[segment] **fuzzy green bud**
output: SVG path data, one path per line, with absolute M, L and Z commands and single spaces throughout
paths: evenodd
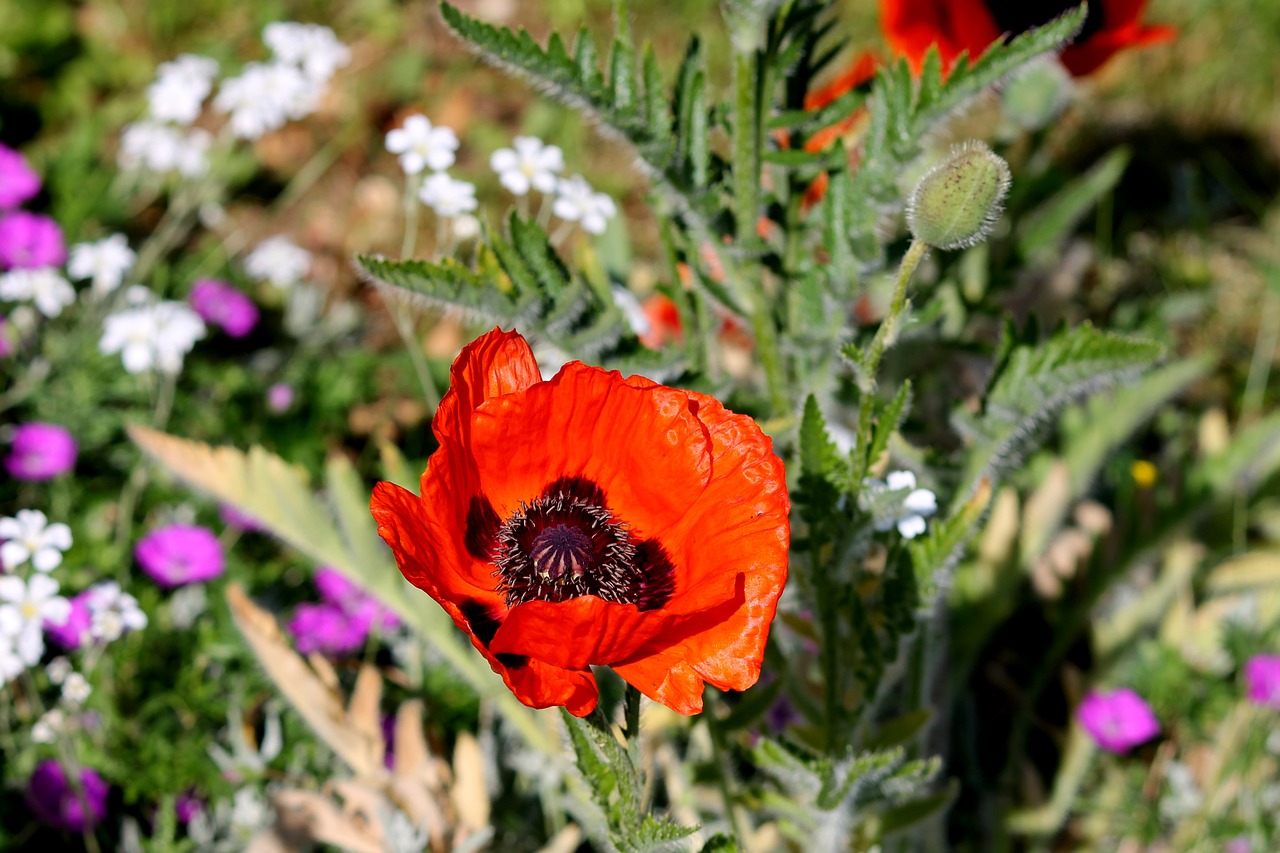
M 1026 130 L 1036 130 L 1046 127 L 1056 118 L 1072 97 L 1073 83 L 1071 76 L 1056 58 L 1044 57 L 1023 67 L 1007 81 L 1000 95 L 1006 116 L 1017 126 Z
M 1006 162 L 982 142 L 968 141 L 953 148 L 949 155 L 922 178 L 911 195 L 906 212 L 908 227 L 915 238 L 937 249 L 949 250 L 970 247 L 984 240 L 1001 214 L 1010 182 L 1010 173 Z

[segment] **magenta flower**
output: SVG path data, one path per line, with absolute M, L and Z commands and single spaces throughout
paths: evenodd
M 66 252 L 61 229 L 55 221 L 46 216 L 22 211 L 14 211 L 0 218 L 0 268 L 8 269 L 59 266 L 66 260 Z
M 400 627 L 400 621 L 393 611 L 382 605 L 373 597 L 332 568 L 322 567 L 315 572 L 314 581 L 324 602 L 338 607 L 353 615 L 357 615 L 367 618 L 371 628 L 375 624 L 383 631 L 392 631 Z
M 244 532 L 265 532 L 268 530 L 254 517 L 229 504 L 221 504 L 219 511 L 219 515 L 224 524 Z
M 1280 655 L 1256 655 L 1247 661 L 1244 671 L 1248 699 L 1258 705 L 1275 710 L 1280 710 Z
M 8 209 L 16 207 L 38 194 L 41 184 L 39 176 L 31 168 L 22 154 L 0 143 L 0 209 Z
M 20 480 L 35 481 L 48 480 L 71 470 L 75 464 L 77 452 L 77 442 L 66 429 L 55 424 L 32 422 L 20 425 L 14 431 L 10 452 L 5 461 L 5 466 L 10 475 Z
M 92 829 L 106 816 L 106 802 L 110 788 L 97 772 L 89 768 L 81 768 L 79 792 L 71 785 L 62 766 L 54 760 L 45 760 L 37 765 L 28 784 L 26 799 L 29 809 L 42 821 L 52 827 L 66 831 L 79 832 Z
M 266 396 L 267 406 L 272 413 L 279 414 L 284 412 L 292 406 L 294 399 L 294 389 L 286 383 L 275 383 L 268 388 Z
M 1137 693 L 1128 688 L 1120 688 L 1108 693 L 1090 691 L 1077 709 L 1077 715 L 1080 723 L 1102 749 L 1115 753 L 1122 753 L 1150 739 L 1160 732 L 1160 725 L 1150 707 Z
M 134 551 L 135 558 L 145 573 L 163 587 L 171 588 L 188 584 L 207 581 L 220 576 L 225 570 L 224 554 L 216 536 L 207 528 L 191 525 L 174 524 L 153 531 L 138 542 Z
M 67 651 L 75 650 L 89 642 L 91 636 L 92 612 L 90 605 L 93 590 L 86 590 L 69 599 L 71 608 L 67 620 L 60 625 L 46 620 L 43 625 L 46 636 L 63 649 Z
M 259 320 L 259 310 L 248 296 L 228 283 L 213 279 L 201 279 L 195 283 L 188 297 L 189 304 L 203 320 L 219 327 L 231 337 L 240 338 L 249 334 Z
M 298 605 L 288 624 L 288 630 L 294 635 L 297 650 L 304 654 L 316 652 L 334 656 L 348 654 L 359 649 L 367 639 L 372 622 L 366 615 L 351 613 L 336 605 L 327 603 L 317 604 L 307 603 Z

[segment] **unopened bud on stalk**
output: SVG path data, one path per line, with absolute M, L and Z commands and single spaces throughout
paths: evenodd
M 927 173 L 917 185 L 909 200 L 906 214 L 909 228 L 915 238 L 937 249 L 949 250 L 973 246 L 985 239 L 1001 213 L 1010 182 L 1010 173 L 1006 162 L 982 142 L 968 141 L 953 148 L 948 157 Z

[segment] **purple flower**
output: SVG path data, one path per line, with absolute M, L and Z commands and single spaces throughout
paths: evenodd
M 66 252 L 61 229 L 55 221 L 46 216 L 22 211 L 15 211 L 0 218 L 0 268 L 8 269 L 59 266 L 66 260 Z
M 109 787 L 99 774 L 88 768 L 81 768 L 78 790 L 71 785 L 62 766 L 54 760 L 46 760 L 37 765 L 28 784 L 26 799 L 29 807 L 38 818 L 52 827 L 66 831 L 79 832 L 92 829 L 105 817 Z
M 92 622 L 92 612 L 90 606 L 93 590 L 86 590 L 69 599 L 71 607 L 70 613 L 66 621 L 60 625 L 45 620 L 43 625 L 45 634 L 63 649 L 69 651 L 77 649 L 89 642 Z
M 390 609 L 380 604 L 377 600 L 332 568 L 321 567 L 315 572 L 314 581 L 323 601 L 341 608 L 350 614 L 366 617 L 371 627 L 375 624 L 383 631 L 391 631 L 400 627 L 400 621 Z
M 368 637 L 371 625 L 368 616 L 351 613 L 336 605 L 327 603 L 317 604 L 299 604 L 288 624 L 288 628 L 295 638 L 297 650 L 305 655 L 314 652 L 336 656 L 350 653 L 359 649 Z
M 204 801 L 190 790 L 177 796 L 174 803 L 174 808 L 177 819 L 183 825 L 187 824 L 204 810 Z
M 17 207 L 37 194 L 41 185 L 40 177 L 31 168 L 22 154 L 0 143 L 0 209 L 7 209 Z
M 1149 705 L 1135 692 L 1128 688 L 1120 688 L 1108 693 L 1090 691 L 1077 709 L 1078 720 L 1102 749 L 1116 753 L 1122 753 L 1150 739 L 1160 732 L 1160 726 Z
M 208 528 L 191 525 L 174 524 L 153 531 L 138 542 L 134 551 L 135 558 L 145 573 L 162 586 L 169 588 L 210 580 L 221 575 L 225 568 L 224 554 L 217 538 Z
M 257 307 L 247 295 L 228 283 L 213 279 L 201 279 L 196 282 L 188 297 L 189 304 L 205 321 L 219 327 L 231 337 L 238 338 L 246 336 L 258 322 L 259 314 Z
M 67 429 L 55 424 L 32 422 L 20 425 L 14 431 L 10 453 L 5 461 L 5 466 L 11 476 L 21 480 L 34 481 L 48 480 L 71 470 L 75 464 L 78 445 Z
M 1275 710 L 1280 710 L 1280 655 L 1256 655 L 1246 662 L 1244 672 L 1248 698 L 1252 703 Z
M 255 517 L 243 512 L 229 504 L 222 504 L 219 513 L 220 519 L 227 525 L 245 532 L 266 532 L 267 528 L 262 525 Z
M 275 383 L 269 387 L 266 395 L 267 407 L 272 413 L 279 414 L 284 412 L 292 406 L 294 398 L 294 389 L 286 383 Z

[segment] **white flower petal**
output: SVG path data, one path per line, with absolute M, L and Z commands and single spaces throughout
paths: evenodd
M 0 562 L 6 570 L 13 570 L 26 561 L 30 556 L 30 551 L 21 542 L 10 540 L 0 545 Z
M 21 604 L 26 598 L 26 584 L 21 577 L 13 575 L 0 576 L 0 599 L 15 605 Z
M 899 533 L 906 539 L 912 539 L 924 532 L 926 528 L 926 522 L 920 515 L 909 515 L 899 520 L 897 525 Z
M 37 550 L 32 558 L 32 564 L 35 569 L 40 572 L 49 572 L 58 567 L 61 563 L 63 559 L 62 552 L 54 548 L 49 548 L 45 547 Z M 34 580 L 42 575 L 32 576 Z

